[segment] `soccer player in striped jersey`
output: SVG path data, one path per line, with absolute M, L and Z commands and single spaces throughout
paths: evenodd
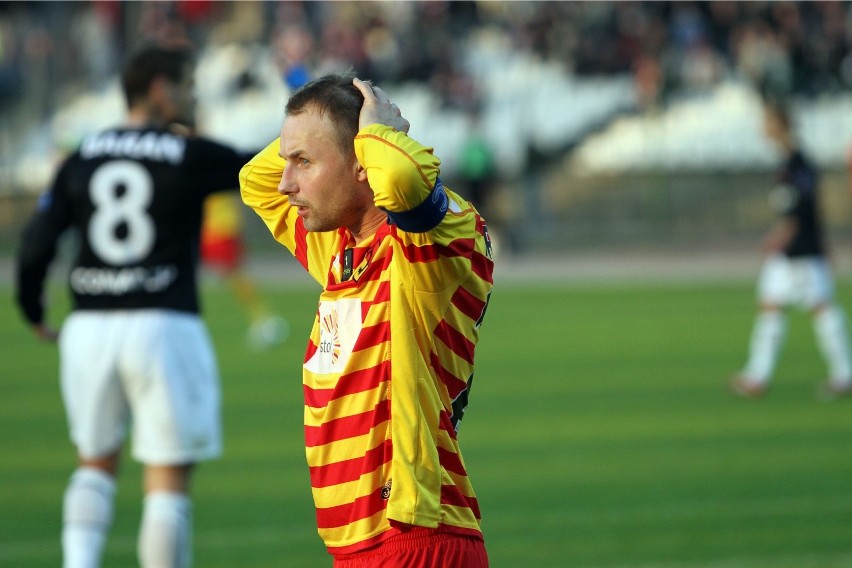
M 381 88 L 352 77 L 334 75 L 317 79 L 295 92 L 288 102 L 281 136 L 249 162 L 240 173 L 243 201 L 257 212 L 277 240 L 287 248 L 323 289 L 303 364 L 304 410 L 306 449 L 319 533 L 338 568 L 361 566 L 431 566 L 475 568 L 488 565 L 480 524 L 480 509 L 459 447 L 458 433 L 473 383 L 474 353 L 492 287 L 492 248 L 485 222 L 471 204 L 441 184 L 439 162 L 431 150 L 408 136 L 409 124 Z
M 259 289 L 245 268 L 246 254 L 243 221 L 244 206 L 235 191 L 222 191 L 210 195 L 205 201 L 200 244 L 200 252 L 202 265 L 222 278 L 245 313 L 250 323 L 246 337 L 247 343 L 253 350 L 263 350 L 284 342 L 289 334 L 289 324 L 285 319 L 273 313 L 265 301 Z
M 88 568 L 98 566 L 112 519 L 120 456 L 129 423 L 133 428 L 133 457 L 144 464 L 144 505 L 137 544 L 141 567 L 185 567 L 191 564 L 192 505 L 188 489 L 194 464 L 221 455 L 220 396 L 219 376 L 212 345 L 200 314 L 196 275 L 203 202 L 210 192 L 237 188 L 239 170 L 249 157 L 210 140 L 178 134 L 167 125 L 192 122 L 192 58 L 188 51 L 153 47 L 134 54 L 125 66 L 122 82 L 128 106 L 127 124 L 85 137 L 79 149 L 64 162 L 24 232 L 18 258 L 17 299 L 24 316 L 43 340 L 57 337 L 46 321 L 43 294 L 46 274 L 63 232 L 74 231 L 80 243 L 68 277 L 74 308 L 64 322 L 59 339 L 62 395 L 79 462 L 64 494 L 62 540 L 64 568 Z

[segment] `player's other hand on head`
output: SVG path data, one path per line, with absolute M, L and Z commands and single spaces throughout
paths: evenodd
M 364 101 L 359 118 L 359 128 L 364 128 L 373 124 L 384 124 L 402 132 L 408 133 L 410 126 L 409 121 L 402 116 L 399 107 L 390 101 L 386 93 L 379 87 L 356 78 L 352 82 L 364 96 Z

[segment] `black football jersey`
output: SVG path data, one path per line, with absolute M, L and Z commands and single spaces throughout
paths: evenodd
M 35 213 L 24 230 L 18 256 L 17 298 L 25 317 L 35 324 L 43 319 L 42 295 L 47 269 L 54 257 L 60 235 L 70 228 L 78 234 L 78 248 L 68 275 L 74 309 L 94 310 L 141 309 L 157 308 L 199 313 L 197 286 L 198 243 L 205 197 L 212 192 L 239 188 L 238 172 L 250 157 L 220 144 L 203 138 L 182 136 L 167 130 L 148 128 L 108 130 L 85 138 L 77 151 L 62 164 L 49 190 L 40 199 Z
M 797 151 L 790 154 L 777 175 L 776 184 L 771 193 L 771 202 L 780 215 L 794 218 L 798 228 L 796 233 L 783 252 L 789 257 L 823 255 L 825 252 L 819 208 L 818 193 L 819 178 L 816 170 L 801 152 Z

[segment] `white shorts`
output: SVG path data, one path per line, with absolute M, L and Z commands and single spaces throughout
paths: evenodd
M 220 388 L 218 370 L 211 341 L 203 321 L 198 315 L 162 310 L 130 310 L 126 311 L 73 311 L 62 325 L 59 342 L 61 387 L 72 439 L 82 457 L 92 459 L 112 453 L 124 444 L 128 422 L 133 424 L 133 458 L 150 465 L 181 465 L 214 458 L 221 454 Z
M 790 258 L 783 255 L 773 255 L 766 260 L 761 271 L 758 283 L 758 299 L 761 304 L 769 304 L 781 306 L 789 306 L 793 305 L 806 309 L 812 309 L 822 304 L 832 303 L 834 298 L 834 286 L 831 268 L 823 257 L 811 256 Z

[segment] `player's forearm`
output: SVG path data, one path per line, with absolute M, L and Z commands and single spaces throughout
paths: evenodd
M 21 237 L 21 246 L 16 259 L 16 301 L 26 321 L 34 326 L 42 323 L 44 318 L 44 288 L 48 269 L 55 255 L 57 234 L 46 230 L 51 226 L 49 220 L 43 214 L 38 214 L 30 220 Z
M 277 240 L 292 250 L 293 246 L 292 227 L 296 217 L 287 198 L 277 190 L 286 162 L 278 155 L 281 139 L 276 139 L 247 163 L 240 171 L 240 187 L 242 201 L 249 207 L 254 210 Z
M 784 250 L 792 240 L 797 230 L 798 225 L 794 219 L 790 218 L 783 218 L 776 222 L 764 238 L 762 245 L 763 251 L 768 254 L 778 253 Z
M 286 204 L 286 198 L 278 192 L 278 187 L 286 162 L 278 155 L 280 140 L 276 139 L 260 152 L 241 168 L 239 177 L 241 196 L 244 203 L 256 211 L 275 211 Z
M 395 212 L 409 211 L 421 204 L 434 189 L 440 170 L 440 160 L 435 156 L 431 147 L 426 147 L 402 132 L 381 124 L 374 124 L 361 130 L 355 138 L 355 148 L 357 158 L 367 171 L 370 185 L 375 195 L 375 204 L 388 211 Z
M 22 267 L 19 263 L 16 287 L 16 302 L 23 316 L 28 323 L 34 326 L 42 325 L 44 317 L 44 302 L 43 304 L 44 290 L 43 280 L 46 272 Z

